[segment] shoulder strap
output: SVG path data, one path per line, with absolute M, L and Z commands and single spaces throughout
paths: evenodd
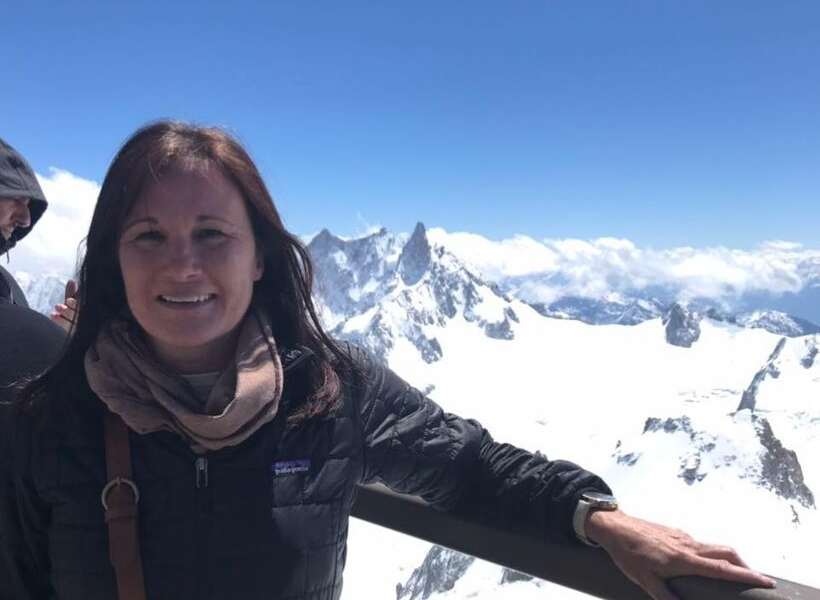
M 129 439 L 127 427 L 120 417 L 109 411 L 105 414 L 104 431 L 108 484 L 102 489 L 101 498 L 105 513 L 105 519 L 108 527 L 109 555 L 116 574 L 119 600 L 146 600 L 138 533 L 138 513 L 139 491 L 132 478 L 132 470 Z

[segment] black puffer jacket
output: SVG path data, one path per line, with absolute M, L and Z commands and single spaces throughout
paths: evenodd
M 7 304 L 11 304 L 21 306 L 27 308 L 29 307 L 27 300 L 21 288 L 9 272 L 0 265 L 0 305 Z M 1 235 L 0 240 L 4 240 Z
M 15 506 L 11 474 L 12 466 L 11 455 L 12 419 L 14 410 L 13 401 L 18 380 L 35 376 L 49 367 L 57 358 L 62 348 L 65 337 L 63 330 L 41 314 L 21 306 L 0 303 L 0 599 L 14 598 L 7 590 L 11 589 L 10 572 L 2 556 L 4 552 L 12 552 L 7 558 L 12 558 L 20 549 L 20 528 L 16 518 L 16 512 L 9 507 Z
M 359 351 L 353 351 L 367 377 L 365 382 L 346 385 L 343 404 L 335 415 L 312 419 L 287 429 L 282 415 L 304 389 L 299 362 L 310 358 L 290 354 L 281 414 L 242 445 L 210 453 L 200 462 L 181 439 L 170 432 L 130 436 L 135 479 L 140 489 L 140 540 L 147 594 L 151 600 L 210 599 L 291 599 L 334 600 L 340 597 L 350 511 L 357 483 L 382 482 L 398 492 L 420 495 L 439 508 L 499 522 L 512 529 L 536 531 L 547 537 L 572 540 L 571 515 L 581 491 L 609 491 L 600 479 L 569 462 L 553 461 L 494 441 L 478 423 L 451 415 Z M 26 420 L 19 428 L 16 485 L 25 548 L 19 551 L 13 566 L 18 587 L 2 596 L 19 599 L 108 600 L 116 597 L 115 577 L 109 559 L 100 493 L 106 481 L 100 406 L 87 390 L 80 398 L 55 398 L 42 418 Z
M 8 241 L 0 235 L 0 254 L 5 253 L 30 232 L 47 208 L 47 201 L 32 169 L 22 156 L 12 147 L 0 138 L 0 198 L 24 198 L 29 200 L 30 223 L 28 227 L 17 227 Z M 22 291 L 9 273 L 0 266 L 0 303 L 9 303 L 28 306 Z

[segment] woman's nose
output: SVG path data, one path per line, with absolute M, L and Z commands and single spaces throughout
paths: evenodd
M 168 265 L 171 272 L 176 278 L 185 279 L 193 277 L 197 275 L 201 272 L 201 267 L 200 260 L 195 247 L 189 241 L 178 240 L 170 245 L 168 256 Z

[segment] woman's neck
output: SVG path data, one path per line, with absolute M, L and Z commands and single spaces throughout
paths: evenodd
M 197 374 L 217 371 L 221 372 L 231 363 L 235 356 L 239 331 L 234 331 L 223 337 L 203 345 L 192 347 L 177 346 L 154 340 L 149 340 L 150 345 L 160 362 L 180 374 Z

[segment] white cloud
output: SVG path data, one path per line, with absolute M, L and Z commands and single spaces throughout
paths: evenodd
M 449 233 L 439 228 L 432 228 L 427 231 L 429 240 L 445 245 L 464 261 L 476 268 L 486 277 L 493 280 L 526 275 L 537 272 L 549 272 L 557 269 L 560 263 L 560 253 L 526 236 L 517 236 L 510 239 L 497 242 L 472 233 Z
M 380 232 L 383 228 L 382 224 L 369 222 L 360 212 L 357 212 L 357 216 L 358 230 L 352 238 L 340 238 L 343 239 L 355 239 L 372 235 Z
M 746 292 L 767 291 L 775 293 L 796 292 L 820 279 L 820 249 L 811 249 L 786 241 L 767 241 L 754 250 L 742 250 L 719 247 L 696 248 L 684 247 L 665 249 L 639 248 L 630 240 L 616 238 L 582 239 L 546 239 L 539 241 L 522 235 L 496 242 L 470 233 L 449 233 L 442 229 L 430 229 L 430 240 L 445 246 L 467 261 L 487 278 L 494 281 L 504 280 L 528 300 L 546 302 L 567 294 L 596 298 L 602 298 L 625 291 L 659 286 L 676 291 L 682 299 L 701 297 L 731 300 Z
M 50 272 L 66 275 L 72 274 L 76 264 L 79 246 L 87 233 L 100 187 L 96 182 L 79 177 L 67 171 L 51 167 L 48 175 L 36 174 L 49 204 L 48 209 L 29 235 L 20 242 L 10 253 L 11 259 L 10 265 L 12 272 L 19 270 L 37 273 Z
M 497 242 L 472 233 L 452 233 L 433 227 L 427 234 L 432 241 L 446 246 L 485 277 L 493 281 L 505 281 L 527 300 L 547 302 L 567 293 L 600 299 L 624 291 L 661 286 L 676 290 L 682 298 L 702 296 L 730 300 L 746 292 L 763 291 L 778 293 L 800 291 L 803 287 L 820 285 L 820 249 L 812 249 L 784 240 L 765 241 L 755 250 L 741 250 L 717 246 L 705 248 L 682 247 L 667 249 L 641 248 L 628 239 L 609 237 L 587 240 L 570 238 L 537 240 L 521 235 Z M 49 208 L 34 230 L 11 253 L 10 271 L 27 271 L 35 274 L 54 273 L 65 276 L 73 273 L 80 244 L 87 233 L 99 189 L 98 183 L 52 167 L 47 175 L 37 175 L 49 202 Z M 360 236 L 373 233 L 380 228 L 359 214 Z

